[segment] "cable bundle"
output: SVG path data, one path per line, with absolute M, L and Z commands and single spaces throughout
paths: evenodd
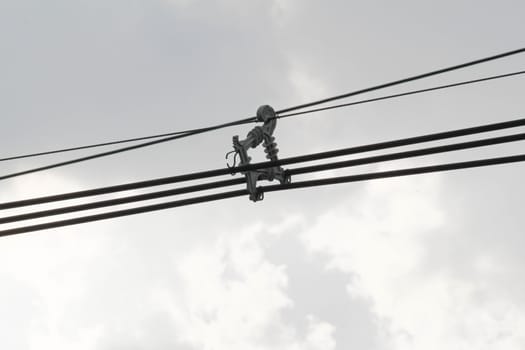
M 87 190 L 9 202 L 0 203 L 0 210 L 11 209 L 120 192 L 129 190 L 140 189 L 249 171 L 326 159 L 423 143 L 476 134 L 525 126 L 525 118 L 490 124 L 347 148 L 246 165 L 233 168 L 224 168 Z M 455 170 L 525 161 L 525 154 L 509 156 L 394 170 L 333 177 L 257 187 L 262 193 L 394 177 Z M 352 167 L 362 165 L 482 147 L 525 140 L 525 132 L 509 135 L 390 153 L 366 157 L 294 168 L 286 170 L 286 175 L 310 174 L 322 171 Z M 125 204 L 245 184 L 245 178 L 239 177 L 233 179 L 223 180 L 136 195 L 90 202 L 87 203 L 0 217 L 0 224 L 4 224 Z M 388 87 L 523 52 L 525 48 L 494 56 L 349 93 L 277 111 L 277 118 L 282 118 L 398 97 L 523 74 L 523 71 L 484 78 L 349 103 L 292 113 L 297 110 Z M 0 236 L 5 236 L 113 218 L 248 195 L 247 189 L 236 190 L 119 210 L 33 225 L 22 226 L 10 229 L 0 230 Z M 102 157 L 227 127 L 254 122 L 256 117 L 252 117 L 211 127 L 90 145 L 4 158 L 0 161 L 11 160 L 150 139 L 156 140 L 131 146 L 8 175 L 0 176 L 0 180 Z
M 525 126 L 525 118 L 510 121 L 443 132 L 330 151 L 282 159 L 278 161 L 263 162 L 240 167 L 218 169 L 114 186 L 4 203 L 0 203 L 0 209 L 10 209 L 106 194 L 110 194 L 135 189 L 140 189 L 213 177 L 252 170 L 269 168 L 275 166 L 300 163 L 398 147 L 518 127 Z M 303 167 L 293 168 L 286 171 L 288 175 L 308 174 L 323 171 L 442 153 L 525 140 L 525 133 L 509 135 L 391 153 Z M 384 178 L 454 170 L 525 161 L 525 154 L 519 155 L 429 166 L 322 179 L 296 182 L 287 184 L 258 187 L 261 192 L 269 192 L 353 182 Z M 246 180 L 242 178 L 224 180 L 125 197 L 15 215 L 0 218 L 0 224 L 9 223 L 69 213 L 161 198 L 213 189 L 245 184 Z M 169 202 L 58 221 L 0 231 L 0 236 L 4 236 L 130 215 L 235 197 L 247 195 L 247 190 L 243 189 Z

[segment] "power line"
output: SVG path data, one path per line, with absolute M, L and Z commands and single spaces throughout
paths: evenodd
M 313 113 L 323 111 L 351 106 L 373 102 L 391 99 L 401 97 L 423 93 L 460 86 L 509 77 L 525 74 L 525 70 L 516 72 L 493 76 L 472 80 L 464 81 L 456 83 L 448 84 L 424 89 L 416 90 L 374 98 L 352 102 L 348 103 L 313 109 L 292 113 L 280 115 L 277 117 L 280 119 L 295 116 Z
M 162 178 L 123 184 L 106 187 L 48 196 L 27 199 L 3 203 L 0 203 L 0 209 L 10 209 L 39 204 L 106 194 L 169 184 L 218 176 L 271 167 L 312 161 L 367 152 L 421 143 L 494 131 L 523 126 L 525 126 L 525 118 L 508 121 L 448 131 L 424 135 L 353 147 L 286 158 L 275 161 L 261 162 L 233 168 L 224 168 L 192 173 Z
M 296 175 L 335 169 L 351 167 L 388 161 L 399 160 L 428 155 L 448 152 L 475 148 L 525 140 L 525 133 L 518 133 L 520 134 L 509 135 L 497 137 L 452 144 L 438 146 L 420 149 L 406 151 L 387 154 L 349 160 L 309 166 L 287 170 L 286 174 L 291 176 Z
M 459 143 L 406 151 L 362 158 L 311 166 L 308 166 L 287 170 L 286 175 L 296 175 L 336 169 L 376 163 L 434 154 L 480 147 L 518 141 L 525 140 L 525 133 L 516 134 Z M 93 209 L 98 209 L 111 206 L 136 202 L 201 191 L 206 190 L 238 185 L 247 183 L 245 178 L 239 178 L 196 185 L 173 189 L 137 195 L 82 204 L 15 215 L 0 218 L 0 224 L 10 223 L 20 221 Z
M 98 209 L 111 206 L 167 197 L 177 195 L 219 188 L 243 184 L 247 183 L 244 177 L 240 178 L 207 183 L 161 191 L 112 199 L 88 203 L 64 207 L 21 214 L 0 218 L 0 224 L 3 224 L 57 215 L 93 209 Z
M 3 180 L 33 173 L 82 162 L 115 154 L 166 142 L 211 131 L 232 126 L 255 122 L 255 117 L 252 117 L 237 121 L 214 126 L 210 127 L 192 130 L 184 133 L 171 136 L 157 140 L 117 149 L 101 153 L 91 155 L 49 165 L 0 176 L 0 180 Z
M 519 49 L 484 58 L 454 66 L 445 68 L 395 81 L 367 88 L 344 94 L 296 106 L 283 109 L 276 112 L 278 114 L 282 114 L 296 110 L 305 108 L 361 94 L 413 81 L 432 76 L 487 62 L 525 52 L 525 48 Z M 253 122 L 256 121 L 256 117 L 252 117 L 241 120 L 207 128 L 199 129 L 186 133 L 173 135 L 165 138 L 136 145 L 105 152 L 45 166 L 0 176 L 0 180 L 3 180 L 29 174 L 86 161 L 132 150 L 157 144 L 197 134 L 230 126 Z
M 208 195 L 200 197 L 185 199 L 172 202 L 151 205 L 142 207 L 134 208 L 99 214 L 47 223 L 22 227 L 0 231 L 0 237 L 23 233 L 59 227 L 72 225 L 102 220 L 148 212 L 193 204 L 217 200 L 241 196 L 248 194 L 248 190 L 239 190 L 237 191 Z
M 397 177 L 428 173 L 439 172 L 487 166 L 505 164 L 525 161 L 525 154 L 518 155 L 462 162 L 436 165 L 379 172 L 367 173 L 355 175 L 335 177 L 324 179 L 312 180 L 259 187 L 258 189 L 261 193 L 338 184 L 356 182 L 376 179 Z M 36 231 L 79 224 L 138 214 L 201 203 L 248 195 L 248 191 L 245 189 L 208 195 L 139 207 L 92 215 L 57 221 L 9 229 L 0 231 L 0 237 Z
M 127 143 L 146 140 L 178 135 L 187 133 L 192 130 L 187 131 L 182 131 L 146 136 L 126 139 L 106 142 L 87 145 L 71 147 L 48 151 L 27 154 L 0 158 L 0 161 L 7 161 L 28 158 L 41 156 L 54 154 L 87 149 L 94 148 L 109 146 L 118 144 Z
M 345 183 L 362 181 L 376 179 L 388 178 L 413 175 L 456 170 L 487 166 L 515 163 L 525 161 L 525 154 L 510 156 L 500 157 L 444 164 L 403 169 L 346 176 L 334 177 L 326 179 L 309 180 L 281 185 L 274 185 L 266 186 L 259 188 L 263 192 L 270 192 L 293 189 L 312 187 Z
M 300 115 L 351 106 L 395 98 L 423 93 L 460 86 L 472 84 L 510 77 L 525 74 L 525 70 L 516 72 L 492 76 L 471 80 L 433 87 L 419 90 L 415 90 L 391 95 L 384 96 L 342 104 L 287 114 L 277 116 L 280 119 Z M 12 156 L 0 158 L 0 162 L 41 156 L 68 152 L 115 145 L 120 144 L 160 138 L 190 133 L 202 129 L 194 129 L 192 130 L 179 131 L 153 135 L 117 140 L 80 146 L 59 149 L 41 152 Z
M 303 104 L 279 110 L 276 114 L 282 114 L 301 109 L 314 106 L 321 104 L 362 94 L 386 88 L 429 77 L 480 64 L 510 56 L 525 52 L 525 48 L 519 48 L 521 49 L 514 50 L 484 58 L 453 66 L 441 69 L 394 81 L 351 92 Z

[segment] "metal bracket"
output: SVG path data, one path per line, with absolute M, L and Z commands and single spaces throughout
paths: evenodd
M 235 155 L 240 157 L 240 166 L 246 165 L 250 164 L 251 159 L 248 155 L 248 148 L 255 148 L 262 143 L 266 154 L 266 158 L 272 161 L 277 161 L 278 148 L 273 135 L 277 123 L 276 114 L 273 108 L 268 105 L 263 105 L 258 108 L 257 113 L 257 117 L 258 121 L 263 122 L 263 126 L 257 126 L 250 131 L 245 139 L 240 141 L 238 136 L 233 136 L 233 146 Z M 291 182 L 291 177 L 285 174 L 285 170 L 279 166 L 275 166 L 270 168 L 243 172 L 241 173 L 246 176 L 249 198 L 254 202 L 264 199 L 264 193 L 260 192 L 257 187 L 257 181 L 262 180 L 272 181 L 276 179 L 282 184 Z

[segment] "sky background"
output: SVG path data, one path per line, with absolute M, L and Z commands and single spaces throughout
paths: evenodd
M 252 349 L 313 350 L 352 349 L 523 349 L 525 345 L 525 297 L 523 208 L 525 164 L 513 165 L 266 194 L 264 201 L 254 204 L 245 197 L 0 239 L 0 348 L 5 349 Z M 523 47 L 524 1 L 366 1 L 233 0 L 215 1 L 192 0 L 0 0 L 0 77 L 1 157 L 206 126 L 252 116 L 262 103 L 279 109 Z M 525 79 L 519 77 L 278 121 L 275 134 L 281 157 L 285 157 L 523 117 Z M 244 125 L 72 166 L 0 182 L 0 202 L 224 167 L 233 134 L 243 138 L 253 125 Z M 382 91 L 367 97 L 525 69 L 525 58 L 520 55 Z M 323 173 L 318 177 L 522 153 L 523 143 Z M 91 152 L 2 162 L 2 175 Z M 254 160 L 263 160 L 262 150 L 251 150 Z

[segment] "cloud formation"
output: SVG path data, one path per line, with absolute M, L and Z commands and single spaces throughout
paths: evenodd
M 429 268 L 427 261 L 435 236 L 446 235 L 449 240 L 449 250 L 454 248 L 454 238 L 447 233 L 455 227 L 445 202 L 441 197 L 443 182 L 437 175 L 379 182 L 372 182 L 366 185 L 363 194 L 320 216 L 313 226 L 302 234 L 304 244 L 312 253 L 319 254 L 326 262 L 327 268 L 337 270 L 352 276 L 347 288 L 349 297 L 370 300 L 373 311 L 381 322 L 393 349 L 470 349 L 521 349 L 524 343 L 523 323 L 525 319 L 525 308 L 518 306 L 519 300 L 509 299 L 507 295 L 496 292 L 490 282 L 491 270 L 498 267 L 496 254 L 489 254 L 481 258 L 469 253 L 468 249 L 461 252 L 474 259 L 478 270 L 476 275 L 458 277 L 453 273 L 454 264 L 442 259 L 439 269 Z M 472 232 L 454 232 L 458 235 L 465 234 L 471 236 Z M 516 277 L 508 275 L 508 284 Z

